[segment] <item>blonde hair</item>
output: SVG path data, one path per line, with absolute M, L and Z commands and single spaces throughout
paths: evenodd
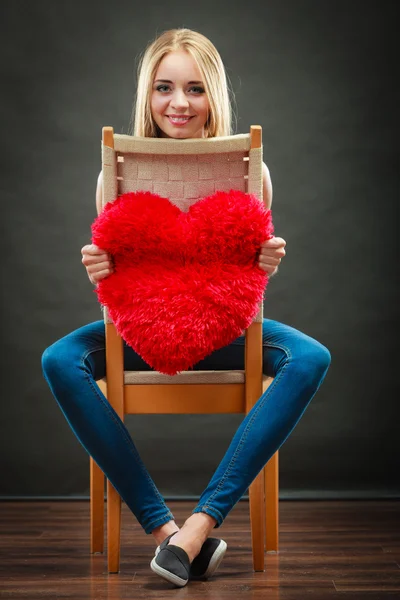
M 160 132 L 153 119 L 150 106 L 150 96 L 155 75 L 159 65 L 164 56 L 170 52 L 180 50 L 188 51 L 195 61 L 201 73 L 210 108 L 208 117 L 205 127 L 205 137 L 217 137 L 231 135 L 231 124 L 232 116 L 227 77 L 221 57 L 212 42 L 202 34 L 185 28 L 167 30 L 154 40 L 146 49 L 140 62 L 138 70 L 138 80 L 135 105 L 132 114 L 131 130 L 135 136 L 148 137 L 159 137 Z

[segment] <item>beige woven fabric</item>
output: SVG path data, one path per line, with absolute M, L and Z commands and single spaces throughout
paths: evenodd
M 250 134 L 242 134 L 222 137 L 180 140 L 165 138 L 145 138 L 118 134 L 114 134 L 114 148 L 116 152 L 123 153 L 161 154 L 165 155 L 172 154 L 196 154 L 226 152 L 249 152 L 251 144 L 250 139 Z
M 148 191 L 167 198 L 184 212 L 200 199 L 217 191 L 227 191 L 234 189 L 253 194 L 261 200 L 263 192 L 262 171 L 262 148 L 250 149 L 250 134 L 244 134 L 218 138 L 181 140 L 158 138 L 145 138 L 114 134 L 114 149 L 102 145 L 103 180 L 103 205 L 116 199 L 118 195 L 128 192 L 139 191 Z M 262 322 L 263 316 L 263 307 L 261 302 L 259 312 L 253 321 Z M 105 322 L 111 322 L 105 309 L 104 314 Z
M 254 195 L 261 200 L 263 197 L 263 186 L 262 163 L 262 148 L 255 148 L 250 150 L 249 155 L 248 185 L 247 192 Z
M 230 153 L 190 155 L 130 154 L 119 157 L 117 164 L 118 186 L 119 193 L 135 191 L 148 191 L 167 198 L 184 212 L 188 211 L 190 206 L 202 198 L 211 195 L 217 191 L 228 191 L 233 189 L 247 191 L 247 179 L 249 162 L 243 152 L 230 152 Z
M 117 168 L 117 156 L 114 150 L 102 144 L 102 163 L 103 183 L 102 188 L 103 192 L 102 197 L 103 208 L 107 202 L 114 201 L 117 197 L 119 193 L 118 189 Z

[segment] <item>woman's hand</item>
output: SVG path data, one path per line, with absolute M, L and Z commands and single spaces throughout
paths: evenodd
M 111 257 L 108 253 L 93 244 L 84 246 L 81 250 L 82 262 L 86 268 L 88 277 L 92 284 L 96 285 L 101 280 L 113 273 L 113 265 Z
M 282 259 L 286 254 L 285 250 L 286 242 L 281 238 L 277 237 L 273 237 L 261 244 L 261 249 L 259 257 L 259 267 L 268 273 L 269 278 L 278 271 L 278 267 Z

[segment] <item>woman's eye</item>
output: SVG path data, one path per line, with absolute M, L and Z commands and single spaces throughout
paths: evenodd
M 155 88 L 157 92 L 165 93 L 170 92 L 172 87 L 168 84 L 160 84 Z M 188 92 L 196 94 L 201 94 L 205 93 L 205 91 L 203 87 L 199 86 L 193 86 L 188 89 Z

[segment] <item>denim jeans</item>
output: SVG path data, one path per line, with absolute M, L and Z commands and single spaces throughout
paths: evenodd
M 146 469 L 127 429 L 98 387 L 95 381 L 105 376 L 105 332 L 103 320 L 82 327 L 53 344 L 43 354 L 42 362 L 44 374 L 53 394 L 73 431 L 83 446 L 98 464 L 147 533 L 171 520 L 173 516 Z M 263 374 L 275 377 L 273 382 L 242 421 L 232 440 L 226 453 L 200 498 L 193 512 L 205 512 L 216 519 L 218 527 L 274 453 L 279 449 L 295 427 L 324 378 L 330 363 L 330 352 L 317 341 L 291 327 L 265 318 L 263 324 Z M 216 351 L 195 365 L 195 370 L 244 370 L 244 335 L 229 345 Z M 124 345 L 125 370 L 152 370 L 129 346 Z

